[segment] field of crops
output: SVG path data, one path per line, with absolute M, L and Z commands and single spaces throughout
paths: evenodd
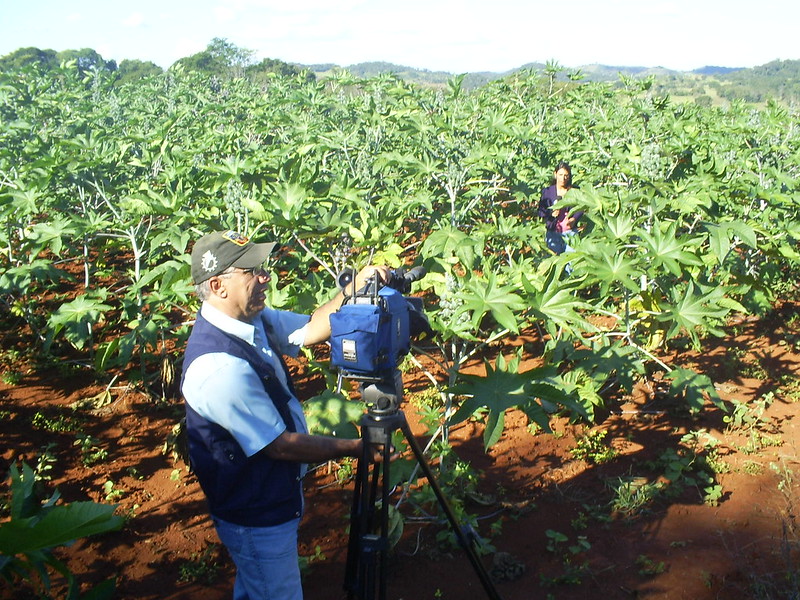
M 626 80 L 622 90 L 598 83 L 558 82 L 554 73 L 525 73 L 466 92 L 456 76 L 445 89 L 421 89 L 389 76 L 360 80 L 341 72 L 321 82 L 275 75 L 267 84 L 209 78 L 177 69 L 133 84 L 116 85 L 110 75 L 67 64 L 54 71 L 0 73 L 0 305 L 3 418 L 15 431 L 2 455 L 4 471 L 24 456 L 31 469 L 28 481 L 48 482 L 47 469 L 67 474 L 55 449 L 66 449 L 89 473 L 112 461 L 101 432 L 115 426 L 96 417 L 129 393 L 148 399 L 143 414 L 157 413 L 161 435 L 147 450 L 160 450 L 179 415 L 175 386 L 182 351 L 197 304 L 190 291 L 188 252 L 194 239 L 210 229 L 232 228 L 257 238 L 286 242 L 268 300 L 274 306 L 306 312 L 330 295 L 337 272 L 371 263 L 425 267 L 428 274 L 414 286 L 436 335 L 418 346 L 403 366 L 415 422 L 460 517 L 479 525 L 473 503 L 486 492 L 476 457 L 459 455 L 456 432 L 472 431 L 484 456 L 493 456 L 521 432 L 533 441 L 578 426 L 572 459 L 598 464 L 619 460 L 603 431 L 609 416 L 645 389 L 671 402 L 660 418 L 701 419 L 710 412 L 743 431 L 775 401 L 798 400 L 797 365 L 764 374 L 772 386 L 741 402 L 719 386 L 735 378 L 749 348 L 741 348 L 732 372 L 706 367 L 700 359 L 749 314 L 785 331 L 784 344 L 795 349 L 800 207 L 800 131 L 797 110 L 773 103 L 760 110 L 742 103 L 725 109 L 679 104 L 651 92 L 652 81 Z M 641 507 L 669 504 L 688 489 L 708 506 L 718 506 L 726 496 L 713 444 L 697 426 L 658 449 L 654 477 L 624 487 L 622 474 L 612 495 L 638 496 Z M 557 256 L 548 251 L 535 205 L 558 160 L 569 160 L 578 186 L 564 201 L 585 213 L 584 228 L 572 254 Z M 357 419 L 362 407 L 336 393 L 325 355 L 309 353 L 296 367 L 307 379 L 309 421 L 321 431 L 337 427 L 325 417 L 335 408 Z M 557 586 L 591 579 L 577 567 L 592 543 L 563 527 L 543 534 L 542 547 L 568 566 Z M 19 409 L 13 392 L 45 374 L 65 390 L 58 410 Z M 412 485 L 397 514 L 406 525 L 436 509 L 427 486 Z M 124 496 L 111 487 L 87 497 L 111 504 Z M 503 533 L 479 526 L 489 545 L 502 548 Z M 18 585 L 21 577 L 4 557 L 0 570 Z M 443 557 L 452 541 L 444 530 L 434 544 Z M 92 391 L 75 407 L 76 381 Z M 80 411 L 94 415 L 92 433 L 81 425 Z M 339 485 L 346 486 L 348 465 L 338 465 Z M 7 497 L 2 515 L 21 516 Z M 641 568 L 658 577 L 658 563 Z M 136 527 L 133 509 L 123 527 Z

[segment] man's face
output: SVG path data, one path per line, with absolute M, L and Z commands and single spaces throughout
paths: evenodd
M 220 277 L 225 290 L 224 309 L 229 316 L 248 323 L 265 308 L 266 297 L 265 293 L 271 277 L 264 268 L 248 269 L 236 269 L 231 272 Z
M 559 187 L 569 187 L 571 178 L 569 171 L 567 169 L 561 168 L 555 172 L 555 176 L 556 182 Z

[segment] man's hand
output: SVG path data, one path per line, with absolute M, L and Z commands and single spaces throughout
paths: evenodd
M 376 463 L 384 462 L 383 461 L 384 444 L 380 444 L 370 443 L 362 440 L 362 444 L 367 443 L 369 444 L 368 451 L 368 457 L 371 463 Z M 396 452 L 394 447 L 392 445 L 389 450 L 389 460 L 391 461 L 399 456 Z
M 368 280 L 377 275 L 383 283 L 390 281 L 391 275 L 391 269 L 387 266 L 379 266 L 371 265 L 364 268 L 356 275 L 355 282 L 355 288 L 360 289 L 366 284 Z

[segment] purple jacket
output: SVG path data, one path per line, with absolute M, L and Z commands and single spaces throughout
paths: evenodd
M 558 215 L 553 216 L 551 208 L 560 197 L 557 193 L 557 189 L 555 184 L 554 184 L 542 190 L 541 197 L 538 206 L 538 214 L 540 218 L 544 219 L 547 230 L 558 231 L 557 223 L 565 219 L 568 213 L 566 209 L 562 209 Z M 577 223 L 585 211 L 578 211 L 573 215 Z M 577 186 L 571 186 L 573 187 L 577 189 Z

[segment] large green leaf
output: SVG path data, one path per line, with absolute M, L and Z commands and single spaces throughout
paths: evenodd
M 50 317 L 49 323 L 54 336 L 59 334 L 63 329 L 66 339 L 77 348 L 81 349 L 91 338 L 91 326 L 95 323 L 108 311 L 112 309 L 110 305 L 104 303 L 100 300 L 86 295 L 80 295 L 73 300 L 62 304 Z
M 592 330 L 597 329 L 583 317 L 580 311 L 591 307 L 576 294 L 580 284 L 579 280 L 571 279 L 562 281 L 558 276 L 561 270 L 556 265 L 549 269 L 540 290 L 526 275 L 522 276 L 523 289 L 528 293 L 530 312 L 535 318 L 551 322 L 559 327 L 571 332 Z
M 331 435 L 344 438 L 358 438 L 358 430 L 355 425 L 359 421 L 365 410 L 364 403 L 351 400 L 343 395 L 328 391 L 303 402 L 303 409 L 308 422 L 309 430 L 313 433 L 325 435 Z
M 606 243 L 587 242 L 581 245 L 581 251 L 584 257 L 584 270 L 589 273 L 591 277 L 599 282 L 605 295 L 614 283 L 618 283 L 629 290 L 635 293 L 640 289 L 638 279 L 641 273 L 638 261 L 632 258 L 612 244 Z
M 725 410 L 725 406 L 718 394 L 710 377 L 686 368 L 675 368 L 666 375 L 667 379 L 671 380 L 670 392 L 685 400 L 691 412 L 696 413 L 701 412 L 707 399 L 719 408 Z
M 117 506 L 99 504 L 92 502 L 75 502 L 70 504 L 55 506 L 42 517 L 34 517 L 13 520 L 0 525 L 0 553 L 11 556 L 67 544 L 79 538 L 119 529 L 124 523 L 124 518 L 113 514 Z
M 677 228 L 677 222 L 673 222 L 662 229 L 659 223 L 655 223 L 651 231 L 640 230 L 639 235 L 643 241 L 650 268 L 665 267 L 674 277 L 680 277 L 687 266 L 702 266 L 702 259 L 685 249 L 691 245 L 690 241 L 678 239 L 676 232 Z
M 659 321 L 671 323 L 671 327 L 667 335 L 672 338 L 680 329 L 689 334 L 697 348 L 699 346 L 699 339 L 698 332 L 703 329 L 719 334 L 723 333 L 715 326 L 730 310 L 729 306 L 723 306 L 724 290 L 717 288 L 699 288 L 691 282 L 682 289 L 676 287 L 670 290 L 672 301 L 663 313 L 656 317 Z
M 499 325 L 515 333 L 519 331 L 520 318 L 518 313 L 526 306 L 521 297 L 515 292 L 513 286 L 501 285 L 494 273 L 490 273 L 485 279 L 473 279 L 468 282 L 459 296 L 463 303 L 459 310 L 471 313 L 471 320 L 474 328 L 479 328 L 484 316 L 490 314 Z

